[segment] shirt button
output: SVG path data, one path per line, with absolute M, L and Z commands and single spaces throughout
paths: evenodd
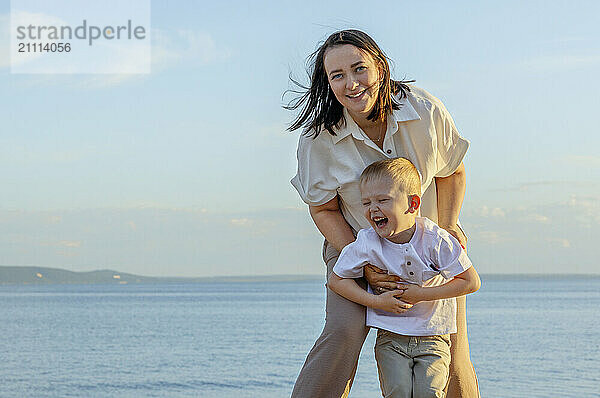
M 387 154 L 391 154 L 393 152 L 389 149 L 385 152 L 387 152 Z
M 410 275 L 414 275 L 414 272 L 410 271 L 412 272 L 409 272 Z
M 411 262 L 409 261 L 408 260 L 407 265 L 411 265 Z

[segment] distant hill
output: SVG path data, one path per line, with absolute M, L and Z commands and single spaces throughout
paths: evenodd
M 129 283 L 137 283 L 160 282 L 160 278 L 147 277 L 120 272 L 112 270 L 101 270 L 86 272 L 76 272 L 53 268 L 39 267 L 0 266 L 0 284 L 79 284 L 102 283 L 122 284 Z
M 55 268 L 19 266 L 0 266 L 0 285 L 5 284 L 113 284 L 158 283 L 215 282 L 242 282 L 277 281 L 282 282 L 304 280 L 312 280 L 318 278 L 323 278 L 322 276 L 304 275 L 247 276 L 194 278 L 178 277 L 148 277 L 111 270 L 101 270 L 85 272 L 76 272 Z

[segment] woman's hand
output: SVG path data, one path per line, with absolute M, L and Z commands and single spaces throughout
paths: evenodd
M 376 297 L 375 304 L 373 308 L 379 309 L 388 312 L 398 314 L 404 313 L 408 310 L 414 306 L 408 303 L 404 302 L 396 297 L 404 292 L 401 290 L 391 290 L 383 293 Z
M 364 268 L 364 276 L 367 281 L 373 290 L 374 294 L 381 294 L 387 291 L 397 290 L 398 282 L 404 281 L 399 277 L 394 275 L 390 275 L 385 271 L 377 267 L 370 264 L 367 264 Z
M 440 227 L 444 229 L 454 237 L 456 238 L 462 247 L 462 248 L 466 250 L 467 242 L 468 239 L 461 228 L 456 224 L 452 224 L 454 225 L 450 225 L 444 226 L 440 225 Z

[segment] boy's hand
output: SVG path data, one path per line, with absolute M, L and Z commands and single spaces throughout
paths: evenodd
M 402 285 L 398 284 L 397 288 L 402 293 L 395 296 L 399 299 L 405 302 L 413 305 L 418 303 L 422 301 L 428 301 L 426 294 L 427 288 L 422 287 L 414 284 L 410 284 Z
M 402 294 L 402 290 L 392 290 L 394 291 L 389 291 L 376 296 L 376 304 L 372 307 L 378 309 L 388 312 L 399 314 L 403 313 L 410 309 L 413 305 L 402 301 L 396 297 Z

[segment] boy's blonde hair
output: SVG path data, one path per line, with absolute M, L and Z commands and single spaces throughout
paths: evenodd
M 390 177 L 393 181 L 395 186 L 399 188 L 409 195 L 417 195 L 421 196 L 421 185 L 420 176 L 418 171 L 411 161 L 405 158 L 395 158 L 391 159 L 387 159 L 375 162 L 368 166 L 361 174 L 359 182 L 360 186 L 367 182 L 380 179 L 385 176 Z

